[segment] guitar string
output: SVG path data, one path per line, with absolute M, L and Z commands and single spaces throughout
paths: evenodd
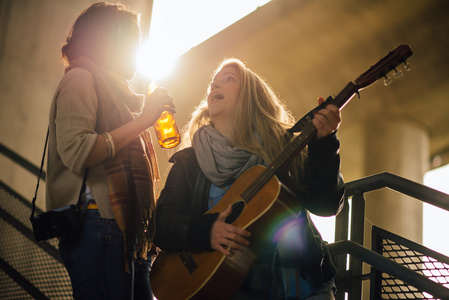
M 253 182 L 249 187 L 242 192 L 241 197 L 247 204 L 254 196 L 275 174 L 278 170 L 290 157 L 294 153 L 299 150 L 302 150 L 306 145 L 309 139 L 316 133 L 316 129 L 314 125 L 310 121 L 304 128 L 300 135 L 297 136 L 275 159 Z
M 255 195 L 275 174 L 278 170 L 290 157 L 296 151 L 303 149 L 316 132 L 316 128 L 310 120 L 304 127 L 300 134 L 285 148 L 283 150 L 263 172 L 255 179 L 251 185 L 244 190 L 240 196 L 245 203 L 248 203 Z M 345 101 L 349 100 L 358 90 L 357 84 L 351 82 L 330 102 L 340 108 L 345 104 Z

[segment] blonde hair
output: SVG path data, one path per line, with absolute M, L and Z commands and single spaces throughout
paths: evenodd
M 294 118 L 291 113 L 269 85 L 261 77 L 251 70 L 241 61 L 234 58 L 230 58 L 223 61 L 215 71 L 212 78 L 221 70 L 226 67 L 231 67 L 237 69 L 240 74 L 240 94 L 234 116 L 231 137 L 231 141 L 233 145 L 255 154 L 263 159 L 267 165 L 275 158 L 288 143 L 293 136 L 285 131 L 292 126 L 295 122 Z M 190 145 L 194 134 L 201 127 L 211 123 L 207 102 L 207 97 L 210 92 L 210 85 L 207 92 L 199 105 L 193 113 L 190 121 L 183 130 L 184 132 L 183 140 L 184 142 L 183 147 Z M 300 158 L 295 165 L 301 164 L 302 159 Z M 304 150 L 301 156 L 304 156 Z

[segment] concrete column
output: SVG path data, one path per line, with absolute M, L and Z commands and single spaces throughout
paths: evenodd
M 422 184 L 424 173 L 428 170 L 429 152 L 429 135 L 423 127 L 410 121 L 391 118 L 387 120 L 378 120 L 368 123 L 365 128 L 366 150 L 365 174 L 370 175 L 385 172 L 389 172 Z M 422 244 L 423 219 L 422 214 L 422 202 L 415 199 L 385 188 L 366 195 L 366 220 L 368 224 L 372 224 Z M 365 244 L 370 245 L 371 234 L 365 234 Z M 370 225 L 365 231 L 371 231 Z
M 423 127 L 410 121 L 392 118 L 386 119 L 375 118 L 373 122 L 367 122 L 364 129 L 365 149 L 365 176 L 388 172 L 422 184 L 424 173 L 428 170 L 429 152 L 429 135 Z M 423 224 L 423 205 L 420 201 L 387 188 L 365 194 L 366 203 L 365 216 L 365 227 L 364 246 L 371 249 L 371 225 L 375 225 L 381 228 L 416 242 L 422 244 Z M 364 282 L 362 287 L 364 299 L 369 299 L 369 282 Z M 369 268 L 365 264 L 363 273 L 369 273 Z

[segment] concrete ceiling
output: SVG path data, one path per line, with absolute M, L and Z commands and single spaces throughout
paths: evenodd
M 339 133 L 341 141 L 349 144 L 341 157 L 346 163 L 348 174 L 356 174 L 350 168 L 357 165 L 357 141 L 351 139 L 351 134 L 359 125 L 386 119 L 404 119 L 425 128 L 430 136 L 430 157 L 447 152 L 449 145 L 449 0 L 395 0 L 379 1 L 357 0 L 274 0 L 250 15 L 229 27 L 190 51 L 180 58 L 172 76 L 161 81 L 174 97 L 178 112 L 177 119 L 180 126 L 184 125 L 205 92 L 212 72 L 224 57 L 236 57 L 247 63 L 249 67 L 265 77 L 269 83 L 280 95 L 297 118 L 316 106 L 316 98 L 338 93 L 348 82 L 353 80 L 399 44 L 409 44 L 415 54 L 408 60 L 412 70 L 386 87 L 380 82 L 362 91 L 360 100 L 352 100 L 343 111 L 343 123 Z

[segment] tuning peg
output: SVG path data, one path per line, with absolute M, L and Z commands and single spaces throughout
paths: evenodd
M 403 73 L 400 69 L 399 71 L 395 69 L 394 70 L 395 72 L 393 76 L 396 78 L 398 78 L 402 76 L 403 74 Z
M 391 77 L 389 78 L 386 76 L 385 75 L 384 85 L 387 86 L 392 83 L 393 79 Z
M 406 71 L 410 71 L 411 68 L 409 64 L 406 63 L 408 62 L 404 62 L 404 68 Z

